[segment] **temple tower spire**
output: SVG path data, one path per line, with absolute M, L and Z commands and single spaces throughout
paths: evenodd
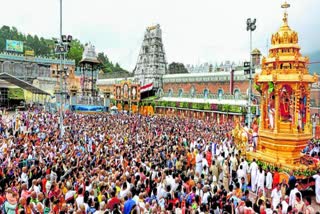
M 161 81 L 162 77 L 166 72 L 167 68 L 166 66 L 167 64 L 165 56 L 165 53 L 162 41 L 162 32 L 159 24 L 149 27 L 146 30 L 140 52 L 138 58 L 136 66 L 134 70 L 134 76 L 137 81 L 141 86 L 152 83 L 154 88 L 161 88 L 162 86 Z

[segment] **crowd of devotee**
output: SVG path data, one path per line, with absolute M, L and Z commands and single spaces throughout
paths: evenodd
M 230 133 L 234 126 L 230 121 L 219 125 L 214 121 L 204 121 L 195 119 L 160 116 L 148 116 L 120 114 L 115 115 L 105 114 L 80 114 L 68 112 L 64 116 L 64 135 L 60 138 L 58 114 L 53 114 L 40 110 L 34 109 L 10 114 L 5 114 L 1 117 L 0 132 L 1 143 L 0 154 L 0 208 L 2 213 L 25 213 L 29 214 L 68 213 L 88 214 L 105 213 L 161 213 L 165 214 L 174 213 L 254 214 L 252 213 L 269 214 L 303 213 L 310 214 L 319 213 L 314 203 L 320 203 L 320 173 L 314 175 L 316 192 L 310 197 L 299 192 L 297 179 L 292 171 L 288 180 L 281 180 L 277 170 L 262 169 L 256 161 L 248 162 L 240 151 L 236 149 Z

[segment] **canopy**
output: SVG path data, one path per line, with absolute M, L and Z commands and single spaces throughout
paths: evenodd
M 51 94 L 37 87 L 36 87 L 25 81 L 15 77 L 7 73 L 0 73 L 0 79 L 4 80 L 21 88 L 29 91 L 35 94 L 47 95 L 51 95 Z

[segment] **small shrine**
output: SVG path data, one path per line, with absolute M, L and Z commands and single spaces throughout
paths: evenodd
M 301 159 L 301 151 L 306 147 L 307 143 L 312 137 L 312 130 L 310 114 L 310 88 L 311 84 L 317 81 L 317 76 L 309 74 L 308 70 L 309 58 L 301 55 L 298 43 L 298 33 L 294 31 L 289 27 L 287 9 L 290 5 L 285 2 L 282 6 L 285 10 L 282 25 L 278 31 L 272 35 L 271 42 L 271 46 L 268 57 L 262 57 L 261 72 L 254 77 L 255 89 L 261 93 L 260 120 L 256 152 L 250 152 L 247 156 L 251 159 L 255 158 L 264 162 L 275 164 L 281 167 L 294 169 L 298 167 Z
M 97 95 L 97 89 L 96 85 L 97 77 L 97 71 L 99 67 L 100 63 L 97 57 L 95 50 L 95 46 L 90 43 L 85 45 L 83 55 L 81 60 L 79 64 L 80 64 L 80 69 L 82 73 L 82 76 L 80 81 L 82 94 L 83 96 L 87 96 L 96 97 Z
M 114 96 L 117 106 L 118 110 L 122 110 L 131 111 L 135 114 L 138 110 L 138 107 L 140 99 L 140 85 L 132 82 L 128 80 L 125 80 L 120 83 L 113 86 L 113 92 Z

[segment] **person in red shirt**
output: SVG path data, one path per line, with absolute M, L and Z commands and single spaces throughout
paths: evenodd
M 273 177 L 273 185 L 272 183 L 273 187 L 274 189 L 280 182 L 280 176 L 278 170 L 278 169 L 276 166 L 275 169 Z
M 206 153 L 206 159 L 210 168 L 211 165 L 212 163 L 212 154 L 211 149 L 208 149 Z
M 112 198 L 108 201 L 107 206 L 108 209 L 113 210 L 115 206 L 115 205 L 119 205 L 121 201 L 120 200 L 117 196 L 116 198 L 116 192 L 115 190 L 111 192 L 111 194 Z
M 41 182 L 42 191 L 45 193 L 47 192 L 46 189 L 46 184 L 47 180 L 45 174 L 44 174 L 42 179 Z

